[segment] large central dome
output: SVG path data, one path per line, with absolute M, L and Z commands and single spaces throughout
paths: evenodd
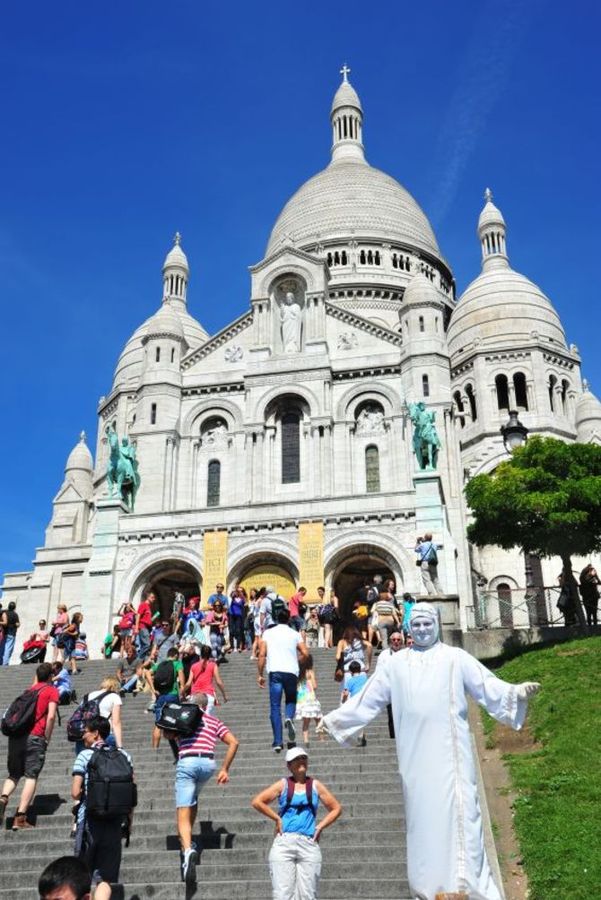
M 423 211 L 413 197 L 394 178 L 371 166 L 364 160 L 344 159 L 332 160 L 328 167 L 307 181 L 289 200 L 280 214 L 270 235 L 266 255 L 270 255 L 288 237 L 299 247 L 306 247 L 328 240 L 370 239 L 392 241 L 421 250 L 439 257 L 440 253 L 433 231 Z
M 303 184 L 287 203 L 280 214 L 270 235 L 266 255 L 273 254 L 283 242 L 292 241 L 298 248 L 313 249 L 318 245 L 356 241 L 397 244 L 441 259 L 440 251 L 432 229 L 423 211 L 408 191 L 393 178 L 368 164 L 364 156 L 362 137 L 363 113 L 360 101 L 343 68 L 344 79 L 334 98 L 330 116 L 333 132 L 332 160 L 327 167 Z

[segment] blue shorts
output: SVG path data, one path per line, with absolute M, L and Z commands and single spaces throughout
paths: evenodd
M 167 703 L 172 702 L 178 702 L 178 695 L 173 693 L 163 695 L 159 695 L 155 700 L 154 710 L 155 718 L 155 723 L 158 724 L 163 706 Z
M 176 808 L 196 806 L 200 789 L 212 776 L 216 767 L 215 761 L 209 758 L 189 756 L 178 760 L 176 768 L 175 789 Z

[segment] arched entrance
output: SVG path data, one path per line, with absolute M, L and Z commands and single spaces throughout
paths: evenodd
M 397 594 L 402 591 L 401 570 L 396 560 L 386 551 L 378 547 L 366 544 L 346 548 L 337 555 L 330 565 L 331 574 L 331 583 L 340 601 L 340 612 L 342 620 L 346 622 L 351 620 L 351 613 L 355 600 L 359 599 L 361 590 L 368 583 L 373 584 L 375 575 L 379 577 L 382 585 L 389 579 L 395 580 Z
M 232 568 L 229 577 L 230 589 L 236 582 L 240 582 L 247 592 L 252 588 L 258 589 L 262 587 L 271 586 L 287 600 L 296 590 L 298 573 L 295 566 L 284 556 L 273 551 L 267 551 L 248 554 Z
M 181 561 L 165 561 L 158 564 L 144 574 L 138 583 L 136 594 L 140 595 L 147 590 L 153 591 L 157 598 L 157 608 L 163 618 L 169 618 L 172 611 L 174 599 L 177 592 L 183 594 L 186 600 L 195 596 L 200 596 L 200 581 L 198 572 L 189 564 Z

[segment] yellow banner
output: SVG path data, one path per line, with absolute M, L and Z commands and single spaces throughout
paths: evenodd
M 203 594 L 203 605 L 205 604 L 209 596 L 215 592 L 216 583 L 223 584 L 226 592 L 227 590 L 227 531 L 204 532 L 204 551 Z
M 318 600 L 317 588 L 323 585 L 324 581 L 323 522 L 313 522 L 311 523 L 300 523 L 299 528 L 299 586 L 304 586 L 307 590 L 306 601 L 312 602 Z

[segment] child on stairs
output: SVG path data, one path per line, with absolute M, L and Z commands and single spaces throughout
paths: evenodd
M 318 724 L 322 717 L 321 706 L 316 696 L 317 683 L 313 668 L 313 656 L 309 653 L 307 657 L 299 662 L 299 674 L 297 690 L 296 720 L 302 720 L 303 736 L 304 747 L 309 747 L 309 727 L 312 719 Z

